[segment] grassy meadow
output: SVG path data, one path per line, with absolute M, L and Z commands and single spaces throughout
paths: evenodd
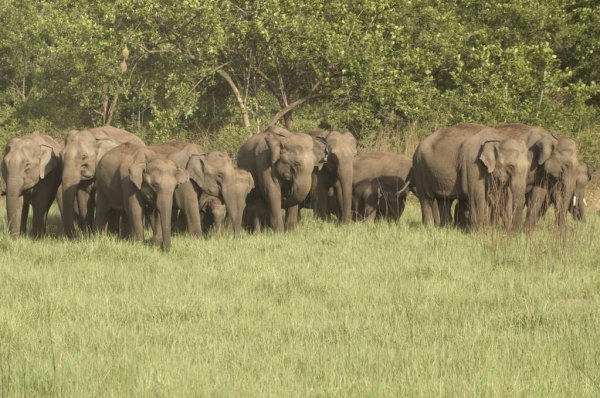
M 52 214 L 51 237 L 38 241 L 0 235 L 0 396 L 385 396 L 453 396 L 600 397 L 600 216 L 591 213 L 588 220 L 561 233 L 548 224 L 530 234 L 492 231 L 479 234 L 421 226 L 419 208 L 412 203 L 399 223 L 360 223 L 342 227 L 313 219 L 307 211 L 298 230 L 288 234 L 247 234 L 236 240 L 225 234 L 202 239 L 175 236 L 171 253 L 165 254 L 156 248 L 105 237 L 68 241 L 59 236 L 58 215 Z

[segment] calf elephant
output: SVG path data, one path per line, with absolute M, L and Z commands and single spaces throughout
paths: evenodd
M 398 219 L 403 212 L 409 185 L 412 166 L 412 160 L 405 155 L 383 152 L 362 153 L 355 157 L 353 163 L 353 211 L 355 219 L 382 217 L 390 219 Z
M 451 220 L 450 208 L 453 201 L 458 200 L 464 212 L 468 209 L 470 226 L 477 229 L 487 225 L 492 221 L 492 213 L 494 209 L 503 216 L 505 225 L 510 230 L 519 224 L 520 217 L 525 201 L 527 179 L 530 163 L 527 145 L 521 140 L 509 137 L 497 129 L 475 124 L 460 124 L 452 127 L 440 129 L 423 140 L 417 148 L 413 157 L 413 176 L 415 180 L 415 188 L 421 204 L 423 223 L 429 225 L 434 222 L 435 205 L 439 211 L 440 225 L 446 225 Z
M 216 232 L 222 231 L 225 224 L 226 211 L 226 207 L 224 204 L 219 198 L 202 193 L 199 199 L 199 204 L 201 223 L 203 232 L 208 232 L 211 228 Z
M 313 138 L 309 135 L 301 133 L 294 134 L 282 128 L 276 127 L 269 127 L 262 133 L 256 134 L 250 138 L 240 147 L 237 157 L 237 163 L 239 167 L 250 172 L 256 185 L 255 189 L 250 193 L 250 200 L 264 200 L 269 210 L 269 224 L 277 232 L 284 231 L 284 223 L 282 217 L 282 208 L 286 210 L 285 228 L 289 230 L 294 228 L 298 222 L 299 204 L 305 200 L 311 189 L 312 183 L 312 174 L 314 167 L 322 165 L 314 152 Z
M 8 227 L 11 234 L 16 235 L 26 232 L 27 219 L 30 205 L 33 211 L 32 232 L 33 237 L 41 237 L 45 232 L 48 211 L 56 196 L 57 191 L 60 185 L 62 168 L 60 159 L 61 145 L 47 135 L 36 132 L 26 136 L 11 139 L 5 148 L 1 168 L 2 176 L 5 182 Z
M 342 210 L 338 215 L 340 223 L 348 223 L 351 219 L 353 168 L 353 162 L 357 152 L 357 141 L 353 134 L 347 131 L 330 131 L 320 130 L 307 133 L 315 139 L 316 157 L 325 161 L 322 168 L 315 167 L 313 174 L 313 184 L 310 196 L 308 200 L 317 217 L 324 219 L 329 216 L 330 204 L 330 193 L 334 195 L 334 199 L 337 203 L 337 208 Z
M 98 165 L 96 175 L 97 206 L 96 211 L 96 227 L 98 231 L 106 231 L 111 211 L 124 211 L 129 222 L 133 238 L 140 241 L 144 239 L 144 213 L 150 217 L 153 230 L 153 242 L 160 243 L 163 250 L 168 251 L 171 246 L 171 220 L 173 204 L 173 197 L 176 187 L 188 181 L 189 177 L 188 172 L 180 168 L 172 161 L 143 146 L 127 143 L 116 147 L 103 156 Z
M 376 179 L 363 181 L 354 186 L 353 191 L 353 203 L 352 207 L 355 220 L 382 218 L 390 220 L 398 220 L 401 216 L 404 210 L 407 196 L 409 183 L 397 177 L 383 177 Z
M 124 130 L 109 126 L 80 130 L 70 131 L 64 142 L 64 147 L 61 154 L 63 167 L 62 174 L 62 218 L 65 234 L 70 238 L 74 236 L 75 205 L 78 209 L 80 229 L 84 230 L 91 227 L 93 223 L 94 203 L 94 180 L 98 163 L 107 152 L 120 144 L 129 142 L 137 145 L 144 146 L 143 142 L 135 135 Z

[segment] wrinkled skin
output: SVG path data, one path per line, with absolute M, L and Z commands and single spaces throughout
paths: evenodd
M 353 163 L 353 210 L 355 219 L 378 217 L 393 219 L 399 218 L 403 211 L 411 177 L 412 162 L 410 158 L 404 155 L 385 152 L 362 153 L 355 157 Z
M 248 171 L 237 168 L 235 170 L 235 177 L 232 182 L 223 187 L 223 197 L 227 197 L 234 201 L 236 209 L 242 210 L 234 215 L 225 212 L 226 208 L 222 199 L 216 197 L 203 194 L 200 199 L 201 217 L 203 214 L 203 208 L 206 208 L 204 213 L 208 218 L 207 227 L 211 224 L 212 219 L 216 230 L 221 230 L 224 225 L 231 229 L 235 225 L 243 226 L 243 217 L 246 206 L 246 199 L 251 190 L 254 189 L 254 182 L 251 175 Z M 203 230 L 206 231 L 204 219 L 203 220 Z M 223 214 L 220 213 L 222 208 Z M 202 204 L 207 202 L 207 205 Z
M 324 219 L 329 216 L 330 202 L 329 193 L 334 195 L 334 200 L 338 202 L 336 207 L 342 211 L 338 216 L 341 223 L 348 223 L 352 217 L 351 208 L 352 202 L 353 161 L 357 153 L 357 139 L 349 132 L 329 131 L 321 130 L 307 133 L 314 138 L 315 156 L 319 159 L 323 159 L 324 163 L 323 167 L 315 167 L 313 174 L 313 184 L 309 201 L 317 217 Z
M 226 207 L 219 198 L 205 194 L 201 194 L 199 201 L 200 215 L 203 232 L 208 232 L 211 228 L 216 232 L 222 231 L 224 226 L 226 214 Z
M 203 232 L 199 201 L 202 194 L 215 197 L 225 205 L 227 216 L 230 220 L 233 231 L 236 236 L 242 231 L 242 217 L 245 204 L 245 197 L 240 199 L 238 189 L 239 175 L 231 159 L 226 153 L 219 151 L 208 152 L 196 144 L 174 142 L 165 144 L 154 145 L 150 148 L 168 157 L 179 167 L 186 170 L 190 177 L 190 181 L 178 187 L 175 193 L 175 203 L 180 212 L 180 217 L 186 220 L 184 224 L 188 233 L 200 236 Z
M 269 212 L 267 204 L 260 198 L 256 198 L 253 200 L 249 201 L 246 205 L 243 217 L 243 222 L 244 228 L 250 231 L 255 232 L 260 232 L 262 228 L 268 225 L 268 220 Z
M 53 138 L 37 132 L 27 136 L 11 139 L 5 148 L 1 167 L 2 177 L 5 181 L 7 217 L 9 230 L 12 235 L 18 235 L 26 232 L 27 219 L 30 205 L 33 211 L 32 237 L 40 237 L 45 234 L 48 211 L 56 196 L 57 191 L 60 185 L 62 168 L 60 157 L 61 146 Z
M 163 250 L 168 251 L 171 246 L 171 226 L 174 192 L 177 187 L 189 180 L 188 172 L 180 168 L 172 161 L 143 146 L 127 143 L 119 146 L 108 152 L 98 164 L 96 176 L 97 201 L 96 218 L 96 229 L 101 232 L 106 232 L 111 211 L 125 212 L 129 222 L 133 239 L 143 242 L 144 236 L 144 215 L 149 216 L 153 230 L 153 242 L 160 245 Z
M 583 162 L 580 162 L 577 171 L 576 183 L 574 195 L 569 207 L 569 210 L 575 220 L 581 221 L 585 221 L 587 203 L 585 199 L 586 188 L 590 181 L 595 171 L 594 167 Z
M 576 221 L 585 221 L 587 204 L 585 198 L 586 187 L 590 181 L 595 170 L 592 166 L 580 161 L 577 170 L 577 174 L 574 194 L 569 204 L 568 210 Z M 539 218 L 543 218 L 550 206 L 556 206 L 554 200 L 557 196 L 547 193 L 544 201 L 540 208 Z M 531 200 L 531 195 L 529 194 L 527 199 L 529 203 Z
M 80 228 L 85 230 L 93 225 L 94 199 L 94 182 L 97 164 L 107 152 L 120 144 L 129 142 L 143 147 L 144 144 L 138 137 L 124 130 L 109 126 L 106 126 L 79 131 L 75 130 L 70 131 L 64 142 L 64 147 L 61 153 L 63 166 L 61 195 L 63 204 L 62 217 L 65 234 L 70 238 L 74 236 L 74 222 L 76 211 L 79 215 L 78 219 Z
M 450 208 L 454 200 L 458 200 L 461 214 L 469 214 L 468 225 L 476 229 L 491 224 L 494 213 L 502 217 L 506 228 L 511 229 L 518 227 L 525 200 L 527 175 L 531 163 L 527 146 L 523 141 L 509 137 L 496 129 L 474 124 L 461 124 L 436 131 L 420 143 L 413 157 L 413 176 L 415 180 L 415 188 L 421 204 L 423 222 L 427 225 L 434 224 L 435 212 L 439 212 L 439 224 L 448 225 L 451 220 Z
M 292 230 L 298 223 L 299 206 L 306 198 L 311 190 L 313 168 L 318 165 L 318 159 L 315 155 L 313 139 L 310 135 L 299 133 L 294 134 L 280 127 L 269 127 L 265 132 L 257 134 L 248 139 L 239 149 L 237 159 L 238 167 L 247 170 L 252 174 L 256 187 L 249 195 L 251 201 L 260 198 L 266 202 L 269 210 L 269 225 L 277 232 L 282 232 L 284 228 L 282 209 L 286 209 L 285 229 Z
M 563 137 L 556 137 L 541 127 L 516 123 L 497 126 L 496 128 L 506 135 L 526 142 L 529 150 L 529 156 L 531 161 L 527 181 L 527 209 L 526 226 L 528 230 L 533 229 L 542 213 L 541 209 L 545 203 L 551 202 L 555 208 L 556 224 L 560 227 L 564 227 L 569 206 L 574 194 L 577 178 L 577 170 L 579 165 L 577 144 L 571 139 Z
M 354 186 L 353 191 L 353 215 L 355 220 L 382 218 L 390 220 L 398 220 L 403 213 L 408 192 L 408 182 L 396 177 L 383 177 L 376 179 L 363 181 Z

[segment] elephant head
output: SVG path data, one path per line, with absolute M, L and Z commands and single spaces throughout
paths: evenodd
M 385 218 L 393 220 L 396 220 L 400 218 L 404 210 L 406 200 L 408 193 L 410 181 L 403 182 L 403 181 L 395 177 L 385 177 L 376 181 L 377 207 L 380 214 Z
M 221 231 L 225 223 L 226 211 L 226 207 L 220 199 L 216 197 L 204 194 L 203 193 L 199 199 L 199 205 L 200 211 L 203 216 L 202 227 L 205 232 L 211 225 L 217 233 Z
M 202 193 L 216 197 L 221 198 L 225 204 L 228 215 L 233 222 L 234 234 L 238 234 L 241 229 L 241 221 L 245 202 L 239 200 L 238 196 L 239 174 L 231 159 L 225 152 L 217 151 L 207 152 L 195 144 L 187 144 L 180 152 L 173 154 L 170 158 L 174 160 L 179 166 L 185 168 L 188 172 L 191 180 Z
M 95 177 L 96 167 L 98 163 L 105 153 L 119 144 L 116 141 L 104 132 L 97 130 L 93 132 L 89 130 L 81 130 L 83 131 L 71 130 L 65 140 L 63 150 L 61 154 L 63 166 L 62 182 L 63 200 L 63 213 L 62 215 L 65 232 L 68 237 L 72 237 L 74 234 L 73 224 L 74 220 L 75 200 L 79 184 L 83 181 L 87 181 L 91 180 Z M 87 214 L 86 204 L 78 200 L 79 214 Z
M 233 228 L 234 235 L 236 236 L 241 232 L 243 221 L 243 215 L 246 204 L 246 199 L 251 190 L 254 189 L 255 185 L 251 173 L 245 170 L 236 168 L 233 178 L 222 185 L 222 195 L 225 202 L 230 204 L 236 210 L 228 214 Z
M 321 131 L 315 137 L 316 141 L 322 141 L 325 147 L 325 171 L 334 178 L 331 179 L 340 183 L 342 203 L 338 204 L 341 206 L 341 222 L 344 223 L 351 221 L 352 215 L 352 192 L 353 170 L 353 162 L 354 158 L 357 154 L 357 141 L 353 134 L 347 131 Z
M 491 202 L 493 211 L 504 216 L 507 230 L 520 226 L 521 213 L 525 203 L 527 186 L 527 176 L 530 166 L 527 144 L 522 141 L 514 139 L 506 139 L 499 141 L 487 141 L 482 145 L 479 159 L 483 165 L 488 178 L 488 198 Z
M 312 185 L 312 174 L 314 167 L 319 165 L 319 161 L 315 155 L 313 140 L 309 135 L 300 133 L 296 134 L 290 132 L 282 128 L 276 127 L 270 127 L 266 130 L 265 139 L 269 149 L 271 169 L 272 176 L 279 181 L 281 187 L 282 203 L 282 207 L 286 208 L 297 205 L 303 201 L 309 193 Z
M 60 155 L 55 148 L 45 144 L 42 137 L 35 133 L 29 136 L 11 139 L 5 148 L 3 161 L 1 167 L 2 176 L 5 182 L 7 214 L 10 233 L 16 235 L 20 233 L 23 202 L 23 193 L 31 189 L 50 173 L 56 170 L 61 170 Z
M 575 192 L 569 207 L 569 210 L 575 220 L 581 221 L 585 221 L 585 216 L 587 204 L 585 198 L 586 187 L 591 180 L 592 176 L 595 171 L 594 167 L 583 162 L 580 162 L 577 171 Z
M 151 204 L 156 210 L 158 215 L 157 219 L 160 220 L 160 226 L 155 226 L 161 229 L 162 237 L 161 248 L 166 251 L 170 250 L 171 244 L 171 220 L 173 204 L 173 198 L 174 192 L 177 186 L 188 181 L 189 177 L 187 171 L 180 168 L 171 160 L 158 156 L 153 152 L 146 148 L 140 148 L 134 155 L 134 160 L 129 169 L 129 177 L 146 202 Z
M 540 159 L 543 172 L 543 178 L 547 180 L 549 192 L 556 207 L 557 222 L 560 227 L 565 224 L 567 211 L 573 197 L 576 187 L 579 165 L 577 145 L 574 140 L 564 137 L 554 137 L 555 141 L 552 143 L 551 152 L 543 152 Z

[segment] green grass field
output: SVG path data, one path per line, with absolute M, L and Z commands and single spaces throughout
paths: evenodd
M 236 240 L 225 234 L 200 240 L 178 235 L 168 255 L 153 247 L 105 238 L 84 239 L 70 242 L 58 236 L 38 241 L 0 236 L 0 397 L 9 396 L 389 396 L 485 396 L 596 397 L 600 395 L 600 216 L 590 215 L 589 220 L 562 233 L 547 225 L 532 234 L 510 234 L 492 231 L 479 234 L 421 227 L 418 207 L 411 205 L 400 223 L 361 223 L 343 227 L 305 217 L 295 233 L 246 235 Z M 56 236 L 58 220 L 53 214 L 51 233 Z

